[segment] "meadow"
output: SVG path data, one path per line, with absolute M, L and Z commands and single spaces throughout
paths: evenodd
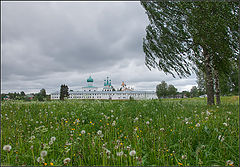
M 41 102 L 30 102 L 8 101 L 1 103 L 1 166 L 20 166 L 24 165 L 33 166 L 91 166 L 95 165 L 100 166 L 148 166 L 152 165 L 165 166 L 211 166 L 215 165 L 226 166 L 239 166 L 239 97 L 222 97 L 222 104 L 219 106 L 206 106 L 206 98 L 180 99 L 148 100 L 135 101 L 85 100 L 73 100 Z

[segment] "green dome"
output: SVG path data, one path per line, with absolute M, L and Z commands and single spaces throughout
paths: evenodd
M 87 80 L 87 82 L 93 82 L 93 78 L 92 80 L 91 75 Z

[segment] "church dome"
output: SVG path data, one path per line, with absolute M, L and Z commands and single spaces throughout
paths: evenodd
M 93 82 L 93 78 L 92 80 L 91 75 L 87 80 L 87 82 Z

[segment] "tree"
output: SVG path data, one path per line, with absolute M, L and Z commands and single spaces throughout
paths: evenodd
M 193 86 L 190 91 L 191 97 L 197 97 L 199 94 L 198 90 L 196 86 Z
M 40 91 L 40 93 L 45 99 L 46 95 L 46 91 L 43 87 Z
M 64 100 L 64 98 L 69 96 L 68 87 L 67 85 L 61 85 L 60 92 L 60 100 Z
M 173 85 L 169 85 L 168 88 L 168 95 L 174 97 L 176 96 L 177 92 L 177 87 L 176 89 Z
M 143 42 L 143 49 L 146 55 L 145 58 L 145 63 L 149 69 L 153 68 L 157 68 L 164 71 L 166 74 L 170 73 L 175 77 L 174 72 L 180 77 L 186 77 L 190 75 L 193 70 L 200 69 L 204 72 L 207 96 L 207 103 L 210 105 L 214 104 L 214 78 L 217 82 L 215 82 L 217 88 L 219 73 L 223 73 L 224 69 L 229 69 L 229 66 L 236 56 L 239 51 L 238 46 L 238 39 L 239 35 L 238 30 L 238 15 L 239 8 L 237 2 L 196 2 L 181 2 L 177 1 L 159 2 L 160 1 L 152 2 L 141 1 L 142 6 L 144 7 L 151 23 L 146 28 L 147 35 Z
M 166 82 L 164 81 L 162 81 L 160 85 L 159 83 L 156 87 L 156 93 L 158 98 L 164 97 L 165 98 L 168 94 L 168 86 Z

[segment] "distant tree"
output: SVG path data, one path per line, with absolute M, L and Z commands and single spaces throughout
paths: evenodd
M 61 85 L 60 92 L 60 100 L 64 100 L 64 98 L 69 96 L 68 87 L 67 85 Z
M 21 91 L 20 94 L 23 98 L 25 95 L 24 91 Z
M 195 86 L 193 86 L 190 91 L 191 97 L 197 97 L 199 95 L 198 90 L 199 89 Z
M 45 99 L 46 95 L 46 91 L 43 87 L 40 91 L 40 95 L 44 97 Z
M 191 95 L 191 93 L 189 91 L 182 91 L 182 97 L 186 96 L 188 99 Z
M 177 87 L 176 89 L 173 85 L 169 85 L 167 91 L 168 89 L 168 95 L 172 97 L 175 97 L 177 93 Z
M 168 86 L 166 82 L 164 81 L 162 81 L 160 85 L 159 83 L 156 87 L 156 91 L 158 99 L 159 98 L 164 97 L 164 98 L 167 97 L 168 93 Z

